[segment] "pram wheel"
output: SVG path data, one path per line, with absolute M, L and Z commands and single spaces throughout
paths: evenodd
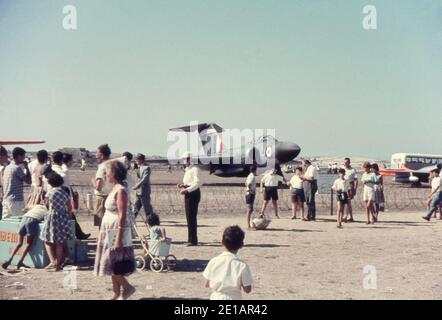
M 140 271 L 144 270 L 146 267 L 146 261 L 144 257 L 145 256 L 139 255 L 135 257 L 136 267 L 137 270 Z
M 150 267 L 153 272 L 160 273 L 162 271 L 164 266 L 163 261 L 159 258 L 152 258 L 150 262 Z
M 168 270 L 171 271 L 175 269 L 177 262 L 177 260 L 175 256 L 173 255 L 168 255 L 165 259 L 167 267 Z

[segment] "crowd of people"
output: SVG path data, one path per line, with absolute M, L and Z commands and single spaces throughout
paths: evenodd
M 72 155 L 55 152 L 50 156 L 44 149 L 38 152 L 35 160 L 28 163 L 25 150 L 21 148 L 14 148 L 10 162 L 7 150 L 0 147 L 0 180 L 2 188 L 0 212 L 4 218 L 22 216 L 18 232 L 19 240 L 8 260 L 2 263 L 2 268 L 7 269 L 25 244 L 16 268 L 25 268 L 24 259 L 38 239 L 44 242 L 50 262 L 46 269 L 60 271 L 69 263 L 67 243 L 73 239 L 88 239 L 90 235 L 83 232 L 75 217 L 78 206 L 78 194 L 70 183 L 70 170 L 73 164 Z M 165 229 L 160 227 L 160 221 L 151 202 L 151 169 L 146 163 L 146 155 L 125 152 L 122 157 L 113 159 L 110 147 L 106 144 L 97 147 L 96 158 L 99 166 L 91 183 L 95 193 L 94 225 L 99 227 L 94 269 L 95 276 L 111 276 L 113 291 L 112 299 L 128 299 L 136 290 L 126 278 L 136 270 L 132 228 L 143 207 L 146 222 L 150 227 L 150 235 L 152 239 L 166 240 Z M 278 205 L 278 187 L 285 183 L 290 189 L 292 208 L 292 219 L 296 219 L 299 210 L 302 221 L 316 221 L 315 197 L 318 190 L 318 168 L 306 159 L 301 166 L 295 168 L 293 176 L 287 181 L 276 168 L 263 175 L 258 187 L 264 199 L 258 218 L 254 218 L 254 206 L 258 190 L 257 167 L 252 165 L 245 183 L 246 187 L 247 225 L 248 230 L 260 229 L 259 222 L 268 225 L 270 220 L 265 213 L 270 201 L 276 218 L 279 218 Z M 212 299 L 240 299 L 242 292 L 251 293 L 253 280 L 249 266 L 236 255 L 244 244 L 245 233 L 238 225 L 226 228 L 221 239 L 225 251 L 210 261 L 203 274 L 206 287 L 213 290 Z M 201 172 L 190 152 L 182 156 L 185 169 L 183 180 L 177 184 L 178 192 L 184 197 L 184 208 L 188 229 L 187 246 L 198 246 L 198 210 L 201 197 Z M 345 158 L 343 166 L 337 170 L 338 177 L 333 184 L 337 202 L 337 227 L 342 228 L 342 223 L 354 221 L 352 203 L 358 189 L 359 180 L 349 158 Z M 384 184 L 377 165 L 366 162 L 363 166 L 364 171 L 359 181 L 363 184 L 362 197 L 365 204 L 366 224 L 372 224 L 378 221 L 380 212 L 384 211 Z M 440 208 L 442 200 L 440 169 L 431 171 L 431 191 L 428 202 L 429 212 L 424 218 L 429 221 Z M 25 199 L 24 184 L 32 185 L 29 194 Z M 132 175 L 132 170 L 136 171 L 136 181 Z M 74 224 L 75 234 L 71 231 Z M 38 226 L 43 222 L 43 227 Z
M 261 180 L 261 186 L 260 190 L 263 195 L 264 202 L 260 214 L 261 219 L 266 219 L 265 211 L 270 200 L 272 203 L 276 218 L 279 218 L 277 201 L 279 200 L 278 191 L 279 184 L 287 184 L 291 192 L 292 214 L 292 219 L 297 219 L 297 211 L 301 211 L 301 221 L 316 221 L 316 208 L 315 197 L 318 191 L 318 181 L 319 171 L 316 166 L 312 165 L 311 160 L 305 159 L 302 166 L 296 167 L 293 175 L 289 181 L 288 181 L 274 169 L 265 174 Z M 342 167 L 337 170 L 338 177 L 334 182 L 332 188 L 336 194 L 337 206 L 337 224 L 338 228 L 342 228 L 342 222 L 354 222 L 352 203 L 358 187 L 358 179 L 356 171 L 351 165 L 351 159 L 345 158 Z M 366 224 L 372 224 L 377 221 L 379 213 L 384 210 L 384 188 L 383 179 L 379 172 L 379 168 L 377 164 L 371 164 L 367 162 L 363 166 L 364 172 L 361 178 L 361 183 L 363 183 L 363 199 L 366 209 Z M 253 207 L 256 195 L 256 167 L 252 166 L 250 175 L 246 178 L 246 203 L 248 208 L 247 215 L 247 227 L 250 229 L 256 229 L 256 225 L 253 221 Z M 307 214 L 305 214 L 305 204 L 307 207 Z

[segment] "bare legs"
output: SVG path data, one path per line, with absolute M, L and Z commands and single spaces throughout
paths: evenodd
M 23 265 L 23 262 L 26 256 L 30 250 L 35 241 L 35 237 L 31 236 L 27 239 L 27 243 L 25 248 L 17 264 L 17 266 L 18 268 Z M 17 250 L 17 251 L 14 250 L 12 257 L 17 253 L 18 249 Z
M 337 207 L 337 226 L 338 228 L 342 228 L 342 226 L 343 216 L 345 208 L 345 204 L 344 204 L 339 201 L 338 200 Z
M 18 269 L 23 266 L 25 266 L 23 262 L 26 256 L 30 250 L 35 241 L 35 237 L 33 236 L 29 236 L 25 239 L 27 239 L 26 247 L 22 253 L 20 258 L 17 264 L 17 269 Z M 5 270 L 12 262 L 14 257 L 19 251 L 23 244 L 25 237 L 20 235 L 19 238 L 18 242 L 11 255 L 9 259 L 2 264 L 2 266 Z
M 50 261 L 50 265 L 47 267 L 55 267 L 57 264 L 55 253 L 55 245 L 51 243 L 47 242 L 45 242 L 45 245 L 46 251 L 48 255 Z
M 269 202 L 270 201 L 266 200 L 263 202 L 263 205 L 261 211 L 261 215 L 265 215 L 264 214 Z
M 292 205 L 292 219 L 296 219 L 296 215 L 298 207 L 297 202 L 293 202 Z
M 248 209 L 247 214 L 247 228 L 249 228 L 249 229 L 253 227 L 251 222 L 251 218 L 253 213 L 253 209 Z
M 351 200 L 349 198 L 348 203 L 345 207 L 346 207 L 344 211 L 344 215 L 343 216 L 342 221 L 347 222 L 347 221 L 350 222 L 354 221 L 353 216 Z
M 379 213 L 380 209 L 380 207 L 379 203 L 375 203 L 374 206 L 374 221 L 377 222 L 378 220 Z
M 272 200 L 272 204 L 275 212 L 275 216 L 279 219 L 278 211 L 278 207 L 277 202 L 276 200 Z
M 366 213 L 366 224 L 374 223 L 376 219 L 375 214 L 376 216 L 375 211 L 373 203 L 373 201 L 365 201 Z
M 53 268 L 55 267 L 57 271 L 63 270 L 62 269 L 62 267 L 66 257 L 68 256 L 67 247 L 66 243 L 65 242 L 57 243 L 53 243 L 45 242 L 45 247 L 50 261 L 50 265 L 47 267 L 48 269 Z
M 301 210 L 301 219 L 304 220 L 305 220 L 304 202 L 295 202 L 293 203 L 292 204 L 292 219 L 296 219 L 297 215 L 298 208 L 299 209 Z
M 279 218 L 278 211 L 277 201 L 276 200 L 272 200 L 272 204 L 275 212 L 275 216 L 278 218 Z M 265 200 L 263 204 L 262 210 L 261 211 L 261 215 L 265 215 L 264 214 L 269 202 L 269 200 Z
M 113 295 L 110 300 L 117 300 L 120 296 L 122 293 L 122 298 L 125 300 L 129 298 L 136 290 L 127 280 L 124 276 L 118 275 L 113 275 L 112 277 L 113 291 Z
M 119 276 L 112 276 L 111 279 L 112 277 L 113 292 L 113 296 L 109 299 L 112 300 L 116 300 L 120 297 L 121 293 L 121 286 L 119 280 Z
M 56 264 L 56 270 L 58 271 L 62 269 L 62 265 L 64 261 L 64 244 L 62 243 L 56 243 L 55 246 Z

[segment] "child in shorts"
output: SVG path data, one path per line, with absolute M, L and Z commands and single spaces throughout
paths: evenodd
M 31 268 L 24 264 L 24 260 L 29 252 L 31 248 L 38 238 L 39 234 L 39 223 L 43 221 L 45 217 L 49 212 L 45 206 L 41 205 L 36 205 L 26 213 L 23 217 L 20 224 L 18 233 L 19 237 L 18 242 L 11 255 L 7 261 L 2 264 L 3 269 L 7 269 L 12 262 L 14 257 L 18 252 L 23 245 L 25 238 L 26 240 L 26 246 L 22 253 L 20 258 L 17 264 L 17 270 L 20 270 L 20 268 L 24 268 L 28 269 Z
M 342 168 L 338 170 L 338 178 L 334 182 L 332 189 L 336 192 L 337 202 L 337 227 L 342 229 L 342 221 L 345 208 L 348 203 L 348 197 L 349 183 L 347 179 L 345 179 L 346 171 Z
M 244 243 L 245 234 L 239 226 L 232 226 L 225 229 L 222 240 L 222 244 L 225 251 L 216 257 L 211 259 L 203 273 L 206 288 L 211 288 L 213 292 L 210 297 L 210 300 L 242 300 L 241 290 L 248 294 L 252 291 L 253 278 L 249 266 L 237 256 L 238 251 L 243 247 Z
M 300 209 L 301 211 L 301 217 L 302 221 L 307 221 L 304 215 L 304 211 L 305 195 L 303 185 L 304 180 L 302 174 L 303 176 L 303 171 L 302 167 L 297 167 L 295 171 L 295 175 L 291 179 L 288 184 L 289 184 L 291 192 L 292 208 L 292 219 L 296 219 L 297 210 Z

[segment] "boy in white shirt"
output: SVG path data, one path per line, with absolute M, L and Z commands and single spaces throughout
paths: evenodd
M 248 208 L 247 215 L 247 228 L 249 229 L 253 228 L 252 222 L 251 219 L 254 209 L 254 204 L 256 193 L 256 183 L 257 167 L 253 165 L 250 169 L 250 173 L 247 178 L 246 181 L 246 203 Z
M 363 201 L 365 202 L 366 212 L 366 224 L 374 224 L 376 221 L 374 205 L 375 195 L 375 186 L 377 179 L 376 175 L 371 171 L 371 165 L 369 162 L 365 162 L 363 166 L 365 172 L 363 174 L 360 181 L 364 184 L 363 197 Z M 371 221 L 369 220 L 371 215 Z
M 272 169 L 266 174 L 264 176 L 261 181 L 260 188 L 261 193 L 264 193 L 264 201 L 263 206 L 261 210 L 261 216 L 263 216 L 270 200 L 272 201 L 273 207 L 275 212 L 275 216 L 279 219 L 277 201 L 279 200 L 278 193 L 278 189 L 279 183 L 284 183 L 286 182 L 285 178 L 277 174 L 277 169 Z
M 296 215 L 298 208 L 301 210 L 302 221 L 308 221 L 305 217 L 304 205 L 305 201 L 305 195 L 303 186 L 304 180 L 303 175 L 303 171 L 302 167 L 296 167 L 295 174 L 291 179 L 288 184 L 290 186 L 292 202 L 292 219 L 296 219 Z
M 428 202 L 427 203 L 429 208 L 429 212 L 427 216 L 421 217 L 424 219 L 428 221 L 430 221 L 432 216 L 437 210 L 442 200 L 441 194 L 442 188 L 442 181 L 440 175 L 440 170 L 437 168 L 431 171 L 430 174 L 432 178 L 431 185 L 431 191 L 428 198 Z
M 212 259 L 211 259 L 203 273 L 206 288 L 211 288 L 213 292 L 210 297 L 210 300 L 242 300 L 242 290 L 249 295 L 252 289 L 253 280 L 249 266 L 237 257 L 238 250 L 243 247 L 245 234 L 239 226 L 232 226 L 225 229 L 223 236 L 222 242 L 225 252 Z
M 339 178 L 335 180 L 333 185 L 332 188 L 336 193 L 337 197 L 337 226 L 338 228 L 342 228 L 342 221 L 345 208 L 348 203 L 348 198 L 349 182 L 345 177 L 346 173 L 345 169 L 340 168 L 338 171 Z

